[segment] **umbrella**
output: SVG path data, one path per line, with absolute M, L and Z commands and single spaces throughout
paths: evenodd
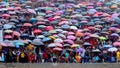
M 83 50 L 84 49 L 80 48 L 75 51 L 77 52 L 82 52 Z
M 45 7 L 45 10 L 49 11 L 50 10 L 55 10 L 51 7 Z
M 76 38 L 76 37 L 72 35 L 68 35 L 70 36 L 67 36 L 67 39 L 75 40 Z
M 42 30 L 37 29 L 32 32 L 35 33 L 33 34 L 42 33 Z
M 58 38 L 59 39 L 55 39 L 54 42 L 57 43 L 62 43 L 64 41 L 62 39 Z
M 69 44 L 65 44 L 62 46 L 66 47 L 67 46 L 72 46 Z
M 103 48 L 111 48 L 113 46 L 111 45 L 103 45 Z
M 63 47 L 63 45 L 59 43 L 55 43 L 57 47 Z
M 69 39 L 65 40 L 64 41 L 64 42 L 70 44 L 74 44 L 74 41 Z
M 31 13 L 36 14 L 36 11 L 33 9 L 27 9 L 27 11 Z
M 4 42 L 0 42 L 0 45 L 6 47 L 14 47 L 14 43 L 13 45 L 12 41 L 6 40 L 2 41 Z
M 16 47 L 19 46 L 24 46 L 25 45 L 22 41 L 18 40 L 14 40 L 13 43 Z
M 90 46 L 92 45 L 88 42 L 86 42 L 82 45 L 86 46 Z
M 70 26 L 70 29 L 76 30 L 79 29 L 75 26 Z
M 61 21 L 59 24 L 59 25 L 68 24 L 70 22 L 66 21 Z
M 38 22 L 36 23 L 37 25 L 46 24 L 45 22 Z
M 116 46 L 120 46 L 120 42 L 114 42 L 113 45 Z
M 112 47 L 108 49 L 108 51 L 112 52 L 116 51 L 115 52 L 118 50 L 116 47 Z
M 12 33 L 14 31 L 10 30 L 4 30 L 4 33 Z
M 93 49 L 92 52 L 102 52 L 98 49 Z
M 32 44 L 37 45 L 43 45 L 43 42 L 41 42 L 41 39 L 34 39 L 32 43 Z
M 46 37 L 41 40 L 44 42 L 46 42 L 51 40 L 51 38 L 47 37 Z
M 45 25 L 39 25 L 38 28 L 42 29 L 46 27 Z
M 10 17 L 10 15 L 8 14 L 2 14 L 2 17 Z
M 99 38 L 99 36 L 95 34 L 91 34 L 90 37 L 97 38 Z
M 72 47 L 79 47 L 81 45 L 77 44 L 74 44 L 70 47 L 74 48 Z
M 37 22 L 37 19 L 35 18 L 30 18 L 30 22 L 35 23 Z
M 57 47 L 52 49 L 55 51 L 62 51 L 64 49 L 60 48 Z
M 54 43 L 52 43 L 47 46 L 47 47 L 51 48 L 52 47 L 56 47 L 56 44 Z
M 40 35 L 36 36 L 36 38 L 39 38 L 42 39 L 46 37 L 43 35 Z
M 23 26 L 28 27 L 34 26 L 30 23 L 24 23 Z
M 84 35 L 84 33 L 76 32 L 75 36 L 76 35 L 78 37 L 83 37 Z
M 49 33 L 53 33 L 51 34 L 57 33 L 56 30 L 50 30 Z
M 13 27 L 13 25 L 8 24 L 4 24 L 3 27 L 5 29 L 9 29 Z
M 53 26 L 47 26 L 46 25 L 45 30 L 49 30 L 47 31 L 52 30 L 54 29 Z
M 14 30 L 12 34 L 16 36 L 21 36 L 21 34 L 19 32 L 15 31 Z
M 119 35 L 120 34 L 114 33 L 110 35 L 114 37 L 119 37 Z
M 62 25 L 61 28 L 65 29 L 69 29 L 71 27 L 68 25 Z
M 101 40 L 106 40 L 106 38 L 102 36 L 98 38 Z

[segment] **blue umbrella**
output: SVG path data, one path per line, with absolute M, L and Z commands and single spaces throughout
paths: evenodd
M 25 45 L 22 41 L 18 40 L 14 40 L 13 43 L 16 47 L 23 46 Z
M 36 18 L 32 18 L 31 17 L 30 22 L 35 23 L 37 22 L 37 19 Z
M 113 46 L 111 45 L 103 45 L 103 48 L 111 48 Z
M 12 28 L 13 25 L 8 24 L 4 24 L 3 27 L 4 29 L 8 29 Z
M 42 39 L 43 42 L 50 41 L 52 39 L 50 38 L 46 37 Z
M 61 26 L 63 29 L 67 29 L 71 27 L 68 25 L 63 25 Z

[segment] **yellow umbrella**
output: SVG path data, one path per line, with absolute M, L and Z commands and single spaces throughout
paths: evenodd
M 49 38 L 51 38 L 53 40 L 57 39 L 53 36 L 49 36 Z

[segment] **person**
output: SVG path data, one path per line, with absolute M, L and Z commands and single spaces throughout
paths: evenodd
M 0 54 L 0 62 L 4 62 L 5 61 L 5 57 L 3 53 L 1 51 Z
M 117 62 L 120 62 L 120 48 L 116 53 Z

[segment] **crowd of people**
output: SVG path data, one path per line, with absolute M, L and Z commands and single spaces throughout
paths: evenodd
M 42 63 L 47 63 L 45 62 L 52 63 L 113 63 L 120 62 L 120 7 L 120 2 L 116 2 L 116 3 L 109 1 L 111 2 L 81 2 L 75 3 L 74 0 L 73 1 L 67 2 L 44 2 L 44 1 L 33 5 L 33 3 L 29 1 L 23 2 L 25 3 L 15 2 L 10 3 L 8 2 L 0 2 L 0 24 L 1 28 L 0 29 L 2 37 L 3 41 L 0 41 L 0 62 L 3 63 Z

